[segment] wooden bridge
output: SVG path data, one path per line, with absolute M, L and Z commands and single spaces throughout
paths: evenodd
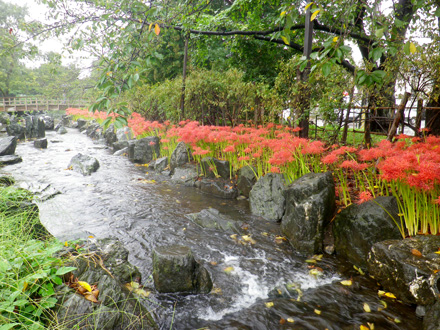
M 41 97 L 7 97 L 5 98 L 0 98 L 0 111 L 12 112 L 21 111 L 47 111 L 66 110 L 67 108 L 74 107 L 78 108 L 81 107 L 87 107 L 90 105 L 90 101 L 84 100 L 51 99 Z

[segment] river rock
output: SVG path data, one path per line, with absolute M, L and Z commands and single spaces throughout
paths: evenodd
M 113 124 L 112 124 L 105 130 L 104 134 L 104 138 L 106 142 L 107 145 L 111 146 L 117 141 L 117 137 L 115 132 L 115 128 Z
M 249 197 L 250 192 L 254 184 L 256 183 L 257 179 L 256 172 L 258 171 L 253 167 L 252 167 L 248 165 L 239 169 L 237 173 L 237 190 L 238 188 L 240 194 L 246 197 Z
M 42 149 L 46 149 L 48 144 L 48 142 L 46 138 L 42 139 L 38 139 L 34 141 L 34 147 L 37 148 Z
M 186 217 L 199 226 L 203 228 L 215 229 L 224 231 L 230 233 L 235 233 L 240 234 L 240 227 L 237 222 L 220 213 L 217 209 L 211 208 L 205 209 L 197 213 L 187 214 Z
M 412 238 L 396 240 L 388 240 L 376 243 L 372 246 L 371 251 L 368 257 L 368 270 L 375 279 L 389 291 L 394 293 L 398 298 L 407 303 L 414 303 L 420 305 L 429 305 L 433 304 L 439 300 L 440 278 L 440 273 L 437 273 L 440 268 L 440 255 L 436 254 L 440 245 L 440 236 L 417 236 Z
M 268 220 L 279 221 L 283 218 L 285 203 L 285 198 L 283 193 L 286 188 L 285 185 L 285 180 L 282 174 L 276 173 L 268 173 L 257 181 L 250 192 L 249 199 L 251 212 Z
M 13 136 L 20 140 L 24 140 L 25 138 L 25 128 L 21 125 L 20 124 L 15 122 L 11 122 L 6 128 L 7 133 L 9 136 Z
M 424 317 L 423 318 L 423 330 L 436 330 L 440 329 L 440 301 L 437 301 L 436 303 L 426 308 L 426 313 Z
M 61 287 L 61 293 L 65 293 L 60 300 L 56 312 L 58 321 L 67 329 L 85 329 L 89 330 L 96 329 L 106 330 L 121 329 L 157 329 L 150 313 L 143 306 L 140 301 L 144 291 L 145 296 L 149 293 L 139 286 L 140 274 L 138 270 L 127 262 L 128 253 L 120 243 L 107 243 L 99 242 L 98 247 L 86 245 L 87 253 L 93 255 L 92 260 L 85 257 L 77 257 L 71 265 L 78 268 L 71 273 L 81 281 L 96 285 L 99 292 L 98 303 L 92 303 L 65 286 Z M 127 268 L 121 272 L 116 270 L 115 266 L 121 268 Z M 138 294 L 131 293 L 130 291 L 137 292 Z
M 85 155 L 79 153 L 72 158 L 68 166 L 68 167 L 73 169 L 75 171 L 84 175 L 85 176 L 91 175 L 91 173 L 96 172 L 100 166 L 98 161 L 96 158 Z
M 113 153 L 114 156 L 128 156 L 129 151 L 128 147 L 121 149 Z
M 212 178 L 220 177 L 224 179 L 229 179 L 230 177 L 230 165 L 229 161 L 224 160 L 220 160 L 212 157 L 204 157 L 201 161 L 201 165 L 202 171 L 205 176 L 205 177 Z M 215 171 L 217 172 L 218 176 L 216 176 Z
M 133 134 L 130 128 L 128 127 L 124 127 L 116 130 L 116 134 L 118 142 L 119 141 L 127 141 L 133 139 Z
M 88 121 L 84 119 L 80 118 L 77 121 L 77 128 L 81 131 L 85 130 L 88 123 Z
M 160 141 L 158 137 L 154 136 L 150 136 L 138 140 L 134 140 L 133 144 L 130 140 L 129 147 L 129 159 L 135 163 L 145 164 L 149 163 L 156 157 L 160 156 Z
M 195 181 L 198 177 L 198 174 L 196 166 L 190 164 L 184 165 L 186 166 L 176 168 L 171 178 L 172 181 L 182 184 L 186 186 L 194 186 Z
M 165 169 L 168 165 L 168 157 L 160 157 L 162 158 L 158 158 L 155 162 L 154 160 L 154 170 L 158 172 L 161 172 L 165 170 Z
M 11 136 L 9 137 L 1 138 L 0 141 L 0 156 L 11 155 L 12 155 L 16 152 L 15 151 L 17 144 L 17 139 L 15 136 Z
M 45 136 L 45 126 L 44 122 L 40 117 L 36 116 L 27 116 L 26 119 L 25 135 L 27 139 L 38 138 L 44 138 Z
M 301 177 L 288 186 L 284 192 L 286 206 L 284 215 L 282 219 L 281 229 L 284 234 L 289 240 L 290 244 L 299 252 L 304 253 L 309 255 L 322 252 L 322 246 L 325 226 L 327 225 L 333 216 L 335 209 L 335 186 L 331 171 L 324 173 L 309 173 Z
M 91 138 L 94 139 L 98 139 L 102 138 L 103 134 L 103 130 L 101 126 L 95 122 L 91 122 L 90 125 L 87 126 L 86 131 L 86 135 Z
M 183 142 L 179 142 L 172 154 L 170 158 L 170 169 L 172 174 L 175 169 L 175 168 L 180 167 L 193 160 L 192 154 L 190 148 Z
M 11 165 L 16 164 L 22 162 L 22 158 L 20 156 L 16 155 L 7 155 L 3 156 L 0 156 L 0 166 L 7 165 Z
M 233 183 L 227 180 L 217 179 L 219 180 L 209 179 L 204 179 L 195 182 L 195 186 L 201 190 L 204 193 L 225 199 L 233 199 L 238 196 L 238 192 Z
M 367 256 L 371 248 L 374 243 L 389 239 L 397 239 L 402 237 L 393 219 L 394 218 L 397 222 L 399 218 L 398 214 L 399 212 L 396 197 L 381 196 L 373 200 L 365 202 L 361 204 L 353 204 L 342 210 L 335 218 L 333 222 L 333 233 L 335 241 L 335 247 L 336 253 L 355 265 L 359 267 L 366 268 L 367 264 Z
M 10 122 L 10 117 L 8 113 L 6 112 L 0 112 L 0 124 L 5 125 L 5 126 L 9 124 Z
M 43 115 L 45 116 L 40 117 L 43 121 L 45 126 L 45 130 L 54 130 L 54 120 L 51 116 L 47 115 Z
M 62 125 L 58 127 L 56 131 L 58 134 L 62 135 L 68 133 L 67 129 L 63 126 Z
M 195 261 L 194 257 L 190 248 L 185 246 L 177 245 L 156 247 L 153 252 L 153 276 L 155 287 L 158 292 L 165 293 L 187 292 L 188 293 L 209 293 L 212 288 L 212 282 L 209 273 L 205 268 Z
M 15 180 L 14 178 L 9 176 L 3 176 L 5 175 L 1 176 L 0 177 L 0 186 L 6 187 L 11 186 L 15 184 Z
M 122 149 L 127 148 L 128 148 L 129 145 L 128 141 L 116 141 L 118 142 L 114 142 L 112 146 L 113 146 L 113 151 L 115 152 Z

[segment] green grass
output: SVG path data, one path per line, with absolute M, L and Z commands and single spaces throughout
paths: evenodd
M 62 248 L 62 244 L 49 236 L 39 222 L 38 217 L 38 208 L 31 203 L 33 197 L 28 191 L 12 187 L 0 187 L 0 330 L 15 329 L 25 329 L 34 330 L 47 328 L 53 316 L 52 309 L 58 301 L 55 297 L 55 287 L 62 283 L 62 275 L 70 271 L 73 267 L 63 267 L 63 260 L 53 257 L 54 253 Z
M 340 143 L 342 136 L 343 129 L 341 129 L 338 134 L 336 139 L 334 138 L 335 134 L 335 127 L 328 125 L 324 127 L 319 127 L 315 131 L 315 125 L 310 125 L 309 132 L 309 138 L 315 139 L 315 138 L 327 142 L 331 144 L 336 143 Z M 346 144 L 356 147 L 360 146 L 364 144 L 364 133 L 359 129 L 354 130 L 350 128 L 347 134 Z M 373 145 L 379 142 L 384 139 L 386 139 L 386 135 L 380 135 L 372 133 L 371 135 L 372 143 Z

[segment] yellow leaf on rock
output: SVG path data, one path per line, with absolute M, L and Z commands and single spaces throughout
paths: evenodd
M 224 268 L 224 272 L 228 274 L 232 272 L 232 271 L 235 269 L 231 266 Z
M 347 286 L 351 286 L 353 282 L 351 281 L 353 280 L 344 280 L 340 282 L 342 285 Z
M 287 318 L 287 322 L 292 323 L 294 323 L 294 319 L 292 318 Z
M 440 254 L 440 251 L 435 251 L 437 252 L 433 252 L 436 254 Z
M 82 281 L 78 281 L 78 284 L 89 292 L 93 291 L 92 290 L 91 286 L 86 282 Z
M 265 304 L 267 308 L 270 308 L 274 306 L 274 303 L 272 302 L 266 302 Z
M 314 309 L 314 312 L 318 315 L 322 314 L 321 313 L 321 311 L 317 309 Z
M 389 298 L 396 299 L 396 297 L 393 293 L 389 292 L 384 292 L 386 291 L 379 290 L 378 293 L 379 296 L 384 296 Z
M 307 263 L 317 263 L 317 260 L 313 259 L 308 259 L 304 261 Z
M 364 303 L 363 306 L 364 311 L 368 313 L 372 312 L 371 311 L 371 308 L 370 307 L 367 303 Z
M 364 325 L 360 325 L 360 330 L 370 330 L 369 327 L 368 327 Z

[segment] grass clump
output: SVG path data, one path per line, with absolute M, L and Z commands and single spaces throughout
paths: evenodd
M 62 248 L 62 244 L 49 236 L 40 223 L 38 217 L 38 207 L 32 203 L 32 194 L 25 190 L 12 187 L 0 187 L 0 330 L 15 329 L 25 329 L 34 330 L 47 328 L 53 315 L 52 308 L 56 306 L 55 287 L 63 283 L 62 276 L 71 271 L 74 267 L 63 267 L 63 260 L 53 257 L 54 253 Z

